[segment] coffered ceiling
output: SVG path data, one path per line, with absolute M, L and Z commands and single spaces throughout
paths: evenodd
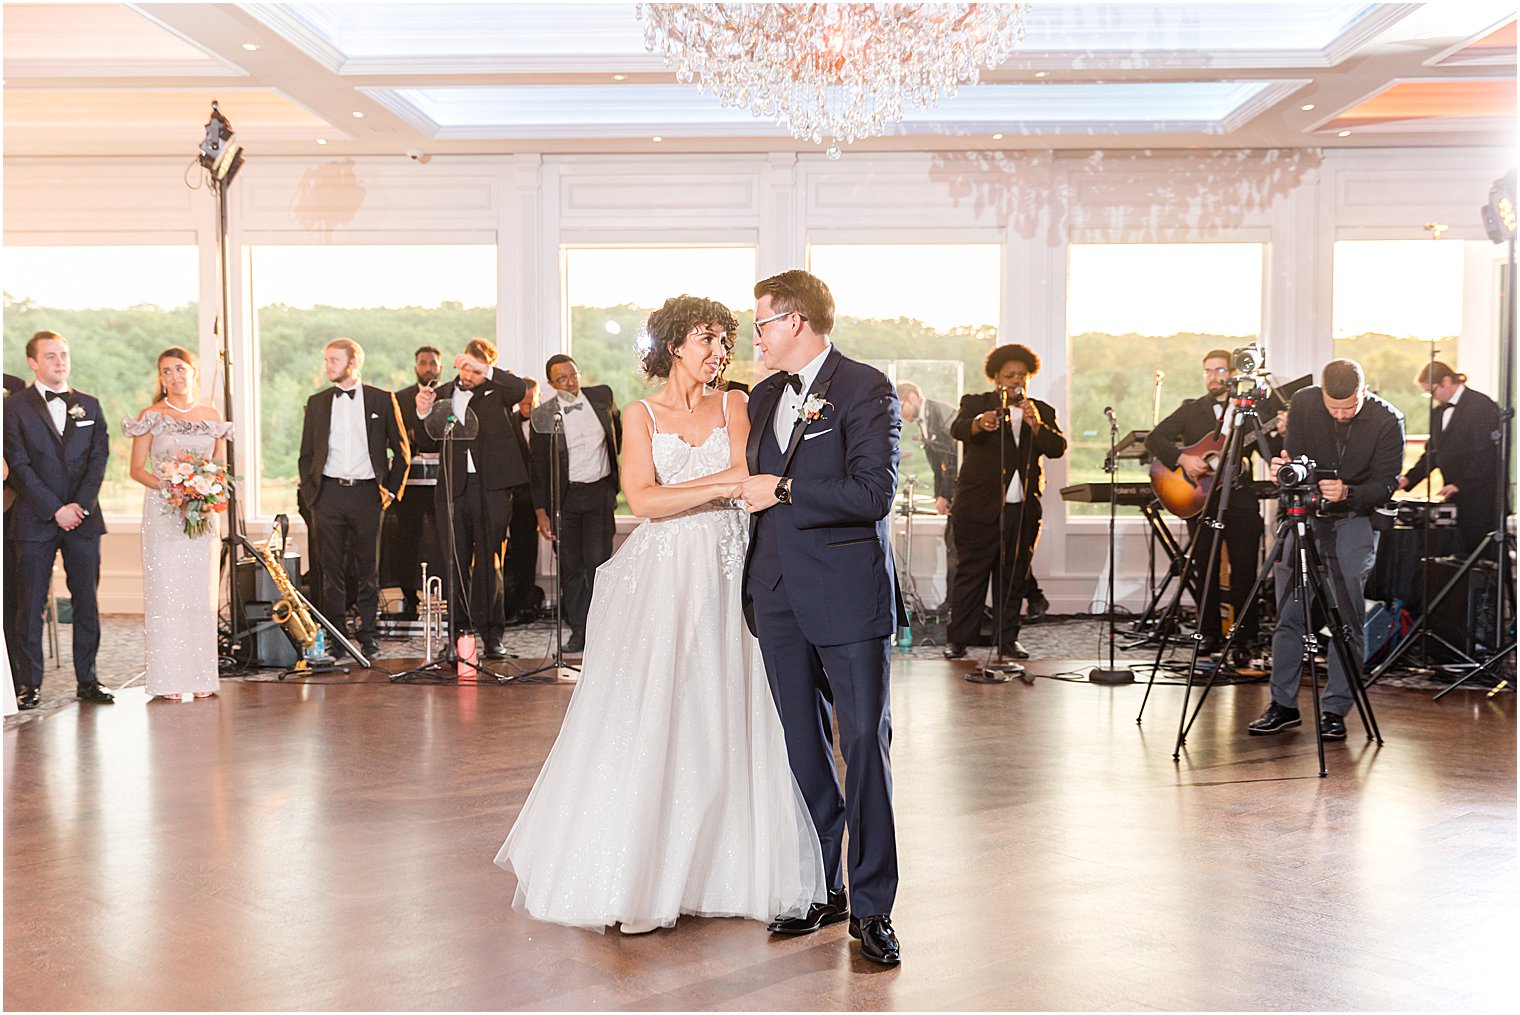
M 193 155 L 214 97 L 251 154 L 405 154 L 613 151 L 812 151 L 775 124 L 729 108 L 683 84 L 646 48 L 633 3 L 3 4 L 5 151 L 8 155 Z M 1449 0 L 1430 4 L 1305 3 L 1035 4 L 1026 18 L 1027 37 L 1004 64 L 930 112 L 911 112 L 890 136 L 856 143 L 852 150 L 909 150 L 1513 145 L 1515 141 L 1515 29 L 1513 4 L 1494 0 Z

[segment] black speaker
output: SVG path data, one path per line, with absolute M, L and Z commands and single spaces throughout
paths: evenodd
M 1492 561 L 1481 560 L 1477 562 L 1426 618 L 1428 629 L 1469 655 L 1490 650 L 1495 644 L 1495 620 L 1497 613 L 1497 565 Z M 1432 599 L 1458 573 L 1464 558 L 1442 557 L 1429 559 L 1429 582 L 1427 600 Z
M 270 615 L 272 608 L 282 597 L 278 587 L 261 562 L 246 558 L 237 563 L 238 592 L 243 614 L 236 633 L 240 643 L 246 636 L 251 642 L 253 654 L 252 664 L 259 667 L 286 668 L 294 666 L 298 659 L 297 651 L 281 627 L 272 621 Z M 299 576 L 301 560 L 299 554 L 288 553 L 283 560 L 288 575 Z

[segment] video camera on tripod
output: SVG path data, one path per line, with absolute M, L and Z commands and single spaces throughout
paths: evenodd
M 1231 354 L 1231 368 L 1235 375 L 1229 381 L 1233 399 L 1260 402 L 1269 397 L 1272 391 L 1265 368 L 1266 360 L 1264 351 L 1255 345 L 1234 349 Z

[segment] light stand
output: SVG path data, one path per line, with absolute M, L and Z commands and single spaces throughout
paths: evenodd
M 1110 478 L 1108 549 L 1107 616 L 1108 668 L 1095 667 L 1089 671 L 1088 678 L 1091 683 L 1115 685 L 1133 683 L 1135 678 L 1131 668 L 1117 669 L 1115 662 L 1115 623 L 1116 615 L 1115 592 L 1117 492 L 1115 480 L 1117 465 L 1117 445 L 1118 427 L 1115 413 L 1111 407 L 1104 407 L 1110 426 L 1110 451 L 1103 467 Z M 1158 401 L 1159 397 L 1159 380 L 1158 376 Z
M 215 330 L 220 339 L 220 354 L 223 382 L 223 416 L 227 423 L 233 423 L 233 361 L 230 337 L 231 303 L 231 261 L 228 240 L 228 189 L 244 161 L 242 146 L 236 140 L 230 123 L 220 111 L 218 103 L 213 100 L 205 136 L 199 148 L 198 162 L 206 171 L 208 184 L 216 201 L 215 232 L 218 268 L 219 309 Z M 226 581 L 230 618 L 227 655 L 235 659 L 238 642 L 251 632 L 237 633 L 247 623 L 242 614 L 236 575 L 239 552 L 243 545 L 245 528 L 241 516 L 241 505 L 236 482 L 229 477 L 228 484 L 227 532 L 222 541 L 221 563 Z M 236 468 L 235 439 L 230 432 L 227 438 L 227 461 Z
M 564 418 L 557 394 L 552 401 L 533 410 L 531 424 L 536 432 L 547 432 L 550 439 L 550 470 L 551 504 L 553 511 L 553 526 L 556 542 L 562 532 L 562 487 L 560 445 L 564 438 Z M 579 673 L 580 667 L 566 662 L 564 655 L 563 622 L 563 592 L 559 550 L 557 544 L 554 550 L 555 650 L 553 660 L 537 668 L 526 672 L 519 678 L 527 678 L 550 672 L 558 673 L 567 670 Z

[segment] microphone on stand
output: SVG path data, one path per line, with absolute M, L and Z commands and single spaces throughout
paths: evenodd
M 1117 421 L 1115 413 L 1111 406 L 1107 406 L 1102 410 L 1112 426 L 1113 427 L 1117 428 Z

